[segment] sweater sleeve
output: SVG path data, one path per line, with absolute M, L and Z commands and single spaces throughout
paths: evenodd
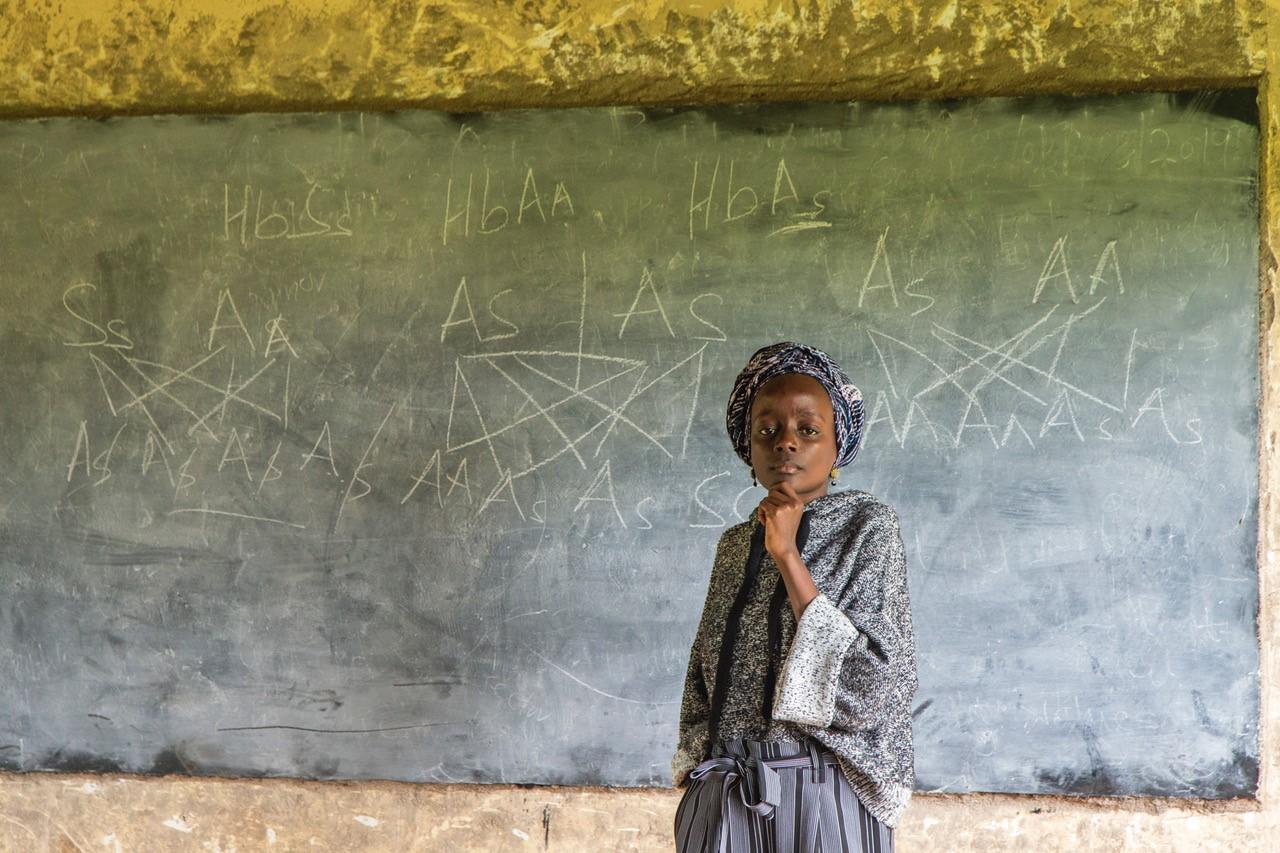
M 782 669 L 773 710 L 774 718 L 816 727 L 854 730 L 874 727 L 883 719 L 898 681 L 905 676 L 915 683 L 914 645 L 912 641 L 904 549 L 896 512 L 886 506 L 862 522 L 839 559 L 851 562 L 848 581 L 834 601 L 820 591 L 802 612 Z
M 699 764 L 709 750 L 710 693 L 703 674 L 701 651 L 704 647 L 708 630 L 709 608 L 712 601 L 717 566 L 721 564 L 721 553 L 725 546 L 725 538 L 723 534 L 719 542 L 698 627 L 691 645 L 680 708 L 677 748 L 671 760 L 673 784 L 677 788 L 683 785 L 689 772 Z
M 703 678 L 698 652 L 698 640 L 695 639 L 690 655 L 681 704 L 677 748 L 671 760 L 673 784 L 677 788 L 683 786 L 689 772 L 700 763 L 707 746 L 710 703 L 707 687 Z

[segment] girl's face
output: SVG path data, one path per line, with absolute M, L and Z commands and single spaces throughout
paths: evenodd
M 782 374 L 767 381 L 755 395 L 750 411 L 751 463 L 757 479 L 767 490 L 786 480 L 804 503 L 828 493 L 828 478 L 837 454 L 832 403 L 824 386 L 811 376 L 800 374 Z

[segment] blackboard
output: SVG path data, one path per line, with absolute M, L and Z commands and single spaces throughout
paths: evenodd
M 920 790 L 1239 796 L 1257 788 L 1258 127 L 1253 91 L 891 104 L 803 104 L 685 109 L 604 108 L 458 115 L 424 112 L 57 119 L 0 123 L 0 443 L 6 463 L 0 510 L 0 768 L 16 769 L 634 786 L 667 784 L 685 664 L 719 530 L 746 517 L 762 495 L 726 442 L 722 411 L 733 376 L 758 345 L 793 338 L 827 349 L 864 389 L 870 416 L 865 446 L 840 487 L 866 489 L 898 509 L 907 549 L 921 676 L 914 726 Z

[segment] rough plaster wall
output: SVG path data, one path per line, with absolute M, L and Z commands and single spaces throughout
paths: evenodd
M 528 0 L 524 2 L 290 2 L 121 2 L 0 0 L 0 115 L 427 107 L 460 109 L 611 103 L 690 103 L 801 98 L 856 99 L 1101 91 L 1260 82 L 1263 97 L 1262 412 L 1260 539 L 1263 749 L 1259 800 L 1228 802 L 995 796 L 917 796 L 897 836 L 900 850 L 1268 850 L 1280 847 L 1280 657 L 1271 650 L 1280 636 L 1280 510 L 1274 505 L 1280 474 L 1273 463 L 1280 433 L 1274 294 L 1280 243 L 1280 100 L 1269 83 L 1280 62 L 1280 11 L 1258 0 L 968 2 L 925 0 L 782 3 L 754 0 L 719 9 L 716 4 L 651 0 Z M 0 773 L 0 851 L 178 850 L 667 850 L 678 792 L 668 791 L 200 779 Z
M 1075 92 L 1240 81 L 1263 70 L 1260 0 L 1121 2 L 1114 0 L 1014 0 L 978 2 L 953 0 L 753 0 L 724 4 L 683 0 L 472 0 L 352 2 L 345 0 L 146 2 L 142 0 L 0 0 L 0 109 L 10 115 L 67 112 L 175 111 L 420 106 L 474 109 L 517 105 L 682 102 L 793 98 L 882 98 L 1066 90 Z

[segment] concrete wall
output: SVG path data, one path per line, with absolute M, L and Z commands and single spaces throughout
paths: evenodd
M 1246 0 L 891 0 L 711 3 L 670 0 L 385 0 L 381 2 L 212 0 L 0 0 L 0 116 L 75 114 L 423 107 L 464 109 L 626 103 L 689 103 L 799 99 L 874 99 L 1258 85 L 1262 104 L 1262 373 L 1260 542 L 1263 750 L 1259 799 L 1226 802 L 977 795 L 917 796 L 898 834 L 900 850 L 1280 850 L 1280 657 L 1272 650 L 1280 634 L 1280 509 L 1276 505 L 1277 390 L 1275 288 L 1280 222 L 1277 150 L 1279 9 Z M 493 850 L 668 850 L 678 791 L 538 788 L 24 774 L 0 776 L 0 850 Z

